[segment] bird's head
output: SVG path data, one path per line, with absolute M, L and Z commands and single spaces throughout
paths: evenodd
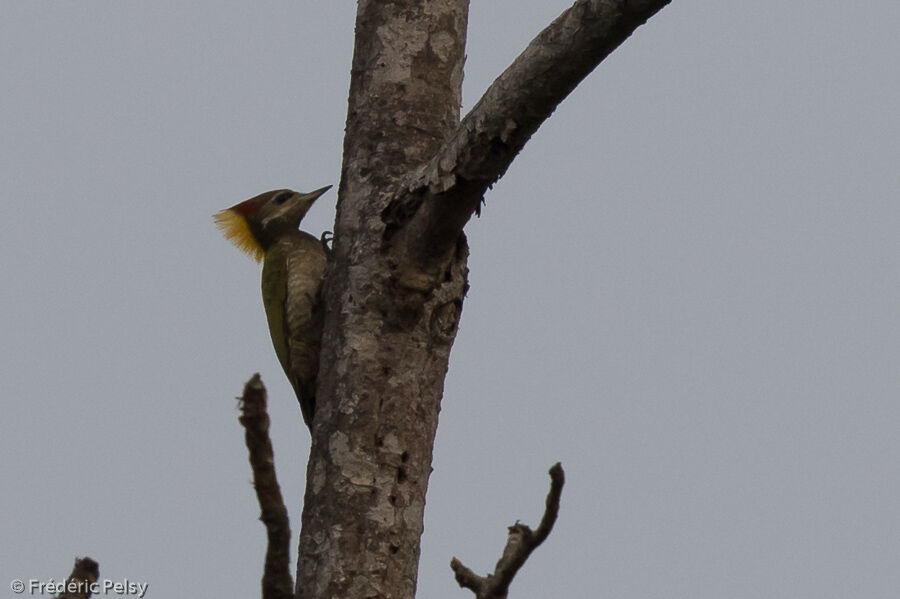
M 303 193 L 285 189 L 268 191 L 217 213 L 214 218 L 218 226 L 232 243 L 257 261 L 261 261 L 268 247 L 283 234 L 297 230 L 302 219 L 317 198 L 324 194 L 332 186 L 327 186 L 308 193 Z

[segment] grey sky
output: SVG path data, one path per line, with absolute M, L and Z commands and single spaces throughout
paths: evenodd
M 613 55 L 557 110 L 490 194 L 482 218 L 469 224 L 471 284 L 446 386 L 428 503 L 419 582 L 421 598 L 465 597 L 447 567 L 452 554 L 480 573 L 492 568 L 513 520 L 537 523 L 553 461 L 562 460 L 568 476 L 558 527 L 513 584 L 513 597 L 705 598 L 894 598 L 900 585 L 900 205 L 899 3 L 675 1 Z M 0 22 L 0 159 L 3 196 L 0 223 L 0 390 L 5 412 L 0 424 L 0 574 L 3 580 L 61 578 L 80 554 L 99 560 L 102 578 L 149 582 L 149 597 L 257 596 L 265 542 L 233 399 L 252 372 L 260 371 L 269 389 L 278 472 L 297 527 L 309 437 L 269 342 L 258 289 L 259 268 L 220 237 L 210 214 L 269 188 L 309 189 L 338 182 L 355 5 L 349 2 L 4 2 Z M 533 36 L 570 2 L 492 0 L 471 6 L 464 111 Z M 336 193 L 320 199 L 304 226 L 315 233 L 331 226 Z

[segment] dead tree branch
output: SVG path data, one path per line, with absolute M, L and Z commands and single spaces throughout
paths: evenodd
M 57 596 L 57 599 L 87 599 L 92 596 L 91 586 L 99 580 L 99 563 L 88 557 L 77 558 L 72 571 L 65 583 L 65 590 Z
M 253 483 L 261 510 L 260 519 L 266 527 L 268 542 L 262 581 L 262 599 L 289 599 L 293 597 L 293 580 L 289 569 L 290 545 L 291 537 L 288 514 L 276 477 L 272 444 L 268 433 L 270 421 L 267 411 L 266 390 L 257 372 L 246 384 L 242 396 L 239 400 L 241 413 L 239 420 L 245 430 L 245 438 L 253 475 Z
M 532 135 L 577 85 L 604 59 L 639 27 L 672 0 L 578 0 L 542 31 L 493 83 L 428 164 L 423 167 L 384 213 L 389 226 L 404 227 L 405 249 L 416 264 L 426 265 L 440 260 L 456 242 L 463 227 L 480 205 L 484 192 L 501 177 Z
M 473 591 L 477 599 L 505 599 L 508 594 L 509 584 L 530 555 L 548 536 L 558 516 L 561 492 L 564 484 L 564 472 L 560 463 L 556 463 L 549 471 L 551 482 L 550 490 L 547 496 L 544 514 L 536 530 L 532 531 L 528 526 L 517 522 L 509 528 L 508 540 L 501 557 L 498 561 L 494 573 L 483 577 L 476 574 L 464 565 L 455 557 L 451 560 L 451 568 L 459 585 Z

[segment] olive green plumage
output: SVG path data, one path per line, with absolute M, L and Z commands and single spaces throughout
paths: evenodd
M 320 342 L 322 330 L 322 314 L 320 298 L 320 286 L 326 265 L 326 255 L 321 241 L 305 232 L 296 230 L 289 234 L 282 235 L 265 253 L 262 275 L 262 296 L 271 336 L 276 354 L 297 395 L 305 423 L 311 428 L 315 405 L 315 382 L 318 371 Z
M 264 307 L 275 352 L 297 396 L 304 421 L 311 430 L 315 409 L 316 376 L 318 372 L 323 314 L 321 299 L 321 286 L 327 263 L 327 253 L 323 242 L 297 227 L 314 201 L 331 186 L 307 194 L 286 190 L 270 191 L 245 201 L 219 213 L 215 218 L 228 238 L 240 248 L 263 263 L 261 286 Z

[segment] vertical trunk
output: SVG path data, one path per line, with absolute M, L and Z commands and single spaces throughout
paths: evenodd
M 425 267 L 411 262 L 386 226 L 381 214 L 391 199 L 405 192 L 401 181 L 433 156 L 439 145 L 458 123 L 468 3 L 464 0 L 384 1 L 363 0 L 359 3 L 334 251 L 325 292 L 327 307 L 315 420 L 302 519 L 296 597 L 301 598 L 414 597 L 425 499 L 444 378 L 466 287 L 466 244 L 462 236 L 451 252 Z

